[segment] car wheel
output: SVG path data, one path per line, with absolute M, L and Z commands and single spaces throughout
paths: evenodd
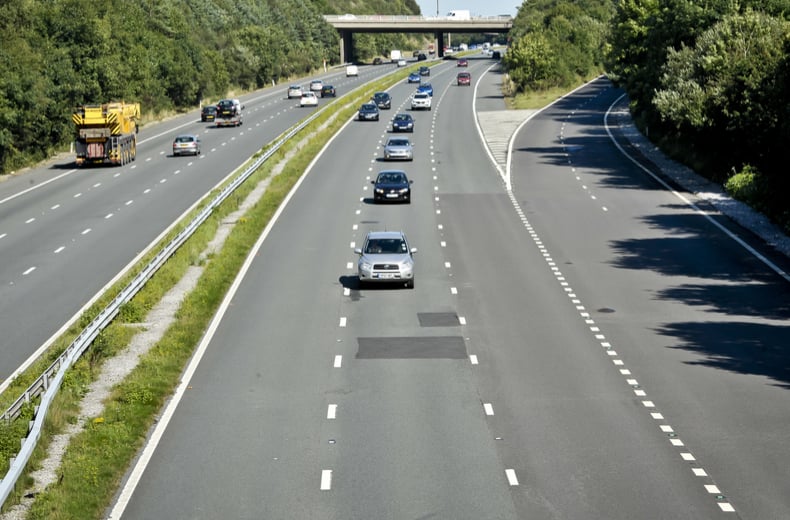
M 409 289 L 413 289 L 415 285 L 414 279 L 412 279 L 406 282 L 406 287 Z

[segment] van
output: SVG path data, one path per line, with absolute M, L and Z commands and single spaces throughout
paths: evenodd
M 447 14 L 447 18 L 453 20 L 471 20 L 471 15 L 469 10 L 452 10 Z
M 346 68 L 346 75 L 347 77 L 354 76 L 358 76 L 358 69 L 357 65 L 348 65 Z

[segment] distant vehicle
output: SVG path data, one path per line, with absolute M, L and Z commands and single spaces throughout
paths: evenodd
M 419 71 L 419 75 L 422 76 L 429 76 L 430 74 L 430 68 L 427 66 L 420 66 Z
M 417 92 L 412 96 L 411 103 L 411 110 L 419 110 L 424 109 L 431 110 L 431 96 L 424 92 Z
M 325 97 L 336 97 L 336 91 L 334 86 L 325 84 L 322 88 L 320 94 L 322 98 Z
M 470 86 L 471 84 L 471 74 L 468 72 L 459 72 L 457 75 L 457 85 L 462 86 Z
M 212 105 L 208 105 L 203 107 L 201 111 L 201 122 L 213 122 L 215 119 L 217 110 L 216 106 Z
M 471 20 L 471 15 L 469 10 L 451 10 L 447 15 L 447 19 L 458 20 Z
M 358 67 L 355 65 L 348 65 L 346 68 L 346 77 L 354 76 L 358 76 Z
M 323 84 L 322 80 L 312 80 L 309 86 L 309 90 L 315 92 L 319 92 L 322 90 Z
M 390 137 L 385 144 L 383 150 L 384 160 L 388 161 L 393 160 L 402 160 L 413 161 L 413 146 L 407 137 Z
M 379 109 L 391 109 L 391 97 L 389 93 L 385 92 L 376 92 L 371 99 L 376 105 Z
M 313 91 L 308 91 L 303 93 L 300 102 L 300 107 L 309 106 L 318 106 L 318 99 L 316 95 Z
M 414 119 L 410 114 L 400 113 L 396 114 L 392 121 L 392 132 L 414 132 Z
M 459 58 L 457 62 L 457 67 L 467 67 L 468 65 L 468 60 L 465 58 Z
M 417 59 L 419 61 L 423 61 L 427 60 L 427 56 L 423 53 L 419 53 L 421 54 L 418 54 Z
M 410 202 L 410 186 L 412 183 L 408 178 L 405 172 L 398 170 L 385 170 L 380 172 L 375 180 L 370 182 L 374 185 L 374 202 L 391 201 L 397 201 Z
M 371 120 L 374 121 L 379 121 L 379 110 L 375 103 L 370 102 L 362 104 L 358 111 L 358 120 L 363 121 Z
M 407 79 L 407 83 L 420 83 L 421 79 L 420 75 L 416 72 L 411 72 L 413 73 L 410 73 Z
M 184 134 L 176 137 L 172 144 L 173 156 L 188 155 L 192 155 L 196 156 L 200 154 L 201 149 L 200 140 L 196 135 L 190 134 Z
M 301 97 L 303 93 L 303 89 L 301 85 L 291 85 L 287 91 L 287 95 L 288 99 L 295 98 L 301 98 Z
M 382 58 L 377 56 L 372 60 L 373 65 L 379 65 L 383 63 L 383 62 Z
M 397 283 L 404 284 L 408 288 L 414 288 L 414 260 L 413 255 L 417 252 L 417 248 L 410 248 L 405 235 L 401 232 L 391 231 L 372 231 L 367 234 L 363 247 L 355 249 L 355 253 L 359 255 L 358 266 L 358 272 L 360 287 L 367 283 Z
M 423 83 L 418 86 L 417 91 L 418 93 L 423 92 L 431 96 L 433 95 L 433 89 L 431 84 L 429 83 Z
M 244 108 L 239 99 L 221 99 L 217 105 L 217 110 L 215 118 L 215 124 L 217 127 L 228 126 L 239 126 L 243 124 L 242 111 Z
M 491 58 L 497 60 L 501 59 L 501 55 L 500 51 L 492 51 L 491 56 Z
M 403 67 L 407 65 L 407 63 L 405 59 L 399 59 L 397 62 L 397 66 L 399 67 Z
M 390 51 L 390 61 L 394 63 L 397 62 L 402 59 L 402 54 L 400 50 L 395 49 Z

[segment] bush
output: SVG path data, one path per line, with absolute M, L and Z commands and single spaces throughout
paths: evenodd
M 763 202 L 766 198 L 765 180 L 757 169 L 750 165 L 745 165 L 741 171 L 733 174 L 726 182 L 724 187 L 731 196 L 736 199 L 742 201 L 759 210 L 763 210 Z

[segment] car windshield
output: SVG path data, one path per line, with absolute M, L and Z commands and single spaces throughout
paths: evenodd
M 364 104 L 363 106 L 362 104 L 361 110 L 366 111 L 375 111 L 376 109 L 375 105 L 369 104 Z
M 397 147 L 406 146 L 410 145 L 408 139 L 392 139 L 388 142 L 388 146 L 395 146 Z
M 194 138 L 191 136 L 180 136 L 176 138 L 176 142 L 182 143 L 193 142 Z
M 411 117 L 405 114 L 397 114 L 394 119 L 398 121 L 408 121 L 410 118 Z
M 368 241 L 365 253 L 370 254 L 396 254 L 405 253 L 408 251 L 407 246 L 404 240 L 397 238 L 389 238 L 387 239 L 372 239 Z
M 406 182 L 402 173 L 396 172 L 387 172 L 379 175 L 378 180 L 379 183 L 387 183 L 392 184 L 397 183 L 401 183 Z

